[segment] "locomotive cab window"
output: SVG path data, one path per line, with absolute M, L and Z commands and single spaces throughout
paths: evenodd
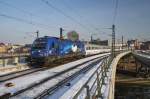
M 46 49 L 46 46 L 47 44 L 45 39 L 39 39 L 35 40 L 35 41 L 32 46 L 33 49 L 39 49 L 37 50 Z

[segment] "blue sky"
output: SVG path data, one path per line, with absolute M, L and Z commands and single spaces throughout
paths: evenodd
M 5 15 L 21 19 L 27 21 L 28 23 L 5 17 L 4 16 L 0 16 L 0 42 L 11 43 L 20 43 L 18 44 L 31 43 L 35 39 L 35 35 L 34 32 L 38 30 L 40 31 L 40 36 L 48 35 L 53 36 L 59 36 L 59 28 L 62 27 L 64 28 L 64 36 L 68 32 L 72 30 L 76 30 L 79 34 L 80 35 L 80 39 L 89 40 L 91 34 L 97 34 L 93 37 L 95 38 L 106 39 L 110 39 L 110 36 L 108 36 L 111 32 L 111 30 L 105 28 L 110 28 L 112 24 L 113 20 L 114 11 L 115 3 L 114 5 L 115 0 L 46 0 L 54 6 L 62 11 L 67 15 L 71 16 L 75 21 L 71 20 L 47 5 L 41 0 L 0 0 L 0 15 Z M 118 0 L 119 2 L 116 20 L 115 22 L 116 28 L 117 39 L 120 39 L 122 35 L 124 36 L 126 40 L 129 39 L 133 39 L 138 38 L 141 40 L 149 40 L 150 38 L 150 27 L 149 29 L 150 23 L 150 12 L 149 14 L 150 8 L 150 0 Z M 30 22 L 35 23 L 35 25 L 29 24 Z M 81 22 L 82 26 L 78 24 Z

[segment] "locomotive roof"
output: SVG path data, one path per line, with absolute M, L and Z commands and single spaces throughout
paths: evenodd
M 47 36 L 43 36 L 45 37 L 39 37 L 42 38 L 51 38 L 60 39 L 59 37 Z M 63 40 L 67 40 L 71 41 L 73 40 L 67 39 L 62 39 Z M 81 40 L 76 40 L 79 41 Z
M 57 37 L 49 36 L 45 36 L 41 38 L 53 38 L 60 39 Z

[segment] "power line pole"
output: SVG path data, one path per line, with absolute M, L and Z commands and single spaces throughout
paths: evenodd
M 115 25 L 113 23 L 112 28 L 112 44 L 111 53 L 113 59 L 115 56 Z
M 60 28 L 60 39 L 63 39 L 63 28 Z
M 36 35 L 37 33 L 37 38 L 39 38 L 39 31 L 37 29 Z

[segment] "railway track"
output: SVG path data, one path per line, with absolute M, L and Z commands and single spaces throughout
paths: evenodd
M 107 58 L 105 57 L 100 57 L 102 58 L 98 57 L 100 58 L 93 59 L 89 61 L 78 65 L 74 67 L 58 73 L 41 81 L 32 85 L 25 89 L 19 91 L 13 95 L 12 94 L 12 99 L 21 98 L 26 98 L 24 97 L 29 98 L 29 97 L 32 98 L 38 98 L 38 99 L 43 97 L 44 96 L 48 94 L 52 94 L 54 92 L 62 86 L 67 82 L 77 76 L 81 73 L 85 73 L 89 70 L 94 66 L 100 62 L 103 58 Z M 54 79 L 54 82 L 58 77 L 59 81 L 57 83 L 55 82 L 55 84 L 51 86 L 50 85 L 47 87 L 51 87 L 49 88 L 46 87 L 46 90 L 43 90 L 42 94 L 41 92 L 40 94 L 39 89 L 42 89 L 44 85 L 45 86 L 47 84 L 51 84 L 53 81 Z M 72 74 L 66 77 L 63 76 L 66 76 L 64 75 L 69 73 L 72 72 L 74 73 L 70 73 Z M 31 96 L 28 97 L 28 95 L 29 95 L 34 92 L 34 96 L 33 97 Z M 62 77 L 64 78 L 61 78 L 61 81 L 60 78 L 61 77 Z M 37 93 L 36 91 L 37 89 Z
M 74 79 L 74 78 L 78 76 L 82 73 L 85 73 L 89 71 L 93 66 L 98 64 L 102 59 L 97 60 L 96 62 L 94 62 L 87 66 L 78 71 L 72 75 L 66 78 L 58 83 L 54 86 L 46 90 L 40 94 L 36 97 L 34 98 L 37 99 L 42 99 L 43 97 L 47 98 L 46 97 L 53 94 L 54 93 L 56 93 L 54 92 L 60 89 L 60 88 L 66 85 L 67 86 L 71 86 L 68 84 L 71 84 L 67 82 L 69 82 Z
M 58 62 L 60 63 L 54 63 L 50 65 L 52 66 L 48 67 L 34 68 L 24 70 L 10 73 L 2 75 L 0 75 L 0 83 L 3 82 L 13 79 L 24 76 L 30 74 L 40 71 L 43 71 L 49 69 L 53 67 L 59 66 L 59 65 L 74 61 L 79 59 L 78 57 L 77 59 L 73 59 L 63 60 L 63 62 L 62 63 Z M 90 57 L 96 55 L 97 55 L 99 54 L 95 54 L 93 55 L 88 55 L 84 58 Z M 82 59 L 81 57 L 80 59 Z
M 2 75 L 0 75 L 0 83 L 6 81 L 16 78 L 26 75 L 36 72 L 41 71 L 46 69 L 48 68 L 34 68 L 32 69 L 28 69 L 21 71 L 13 72 L 8 74 Z
M 31 90 L 37 87 L 37 86 L 41 86 L 40 85 L 49 81 L 55 78 L 61 76 L 59 75 L 64 75 L 62 74 L 69 72 L 67 71 L 72 71 L 74 69 L 79 70 L 75 68 L 81 67 L 80 66 L 85 64 L 91 61 L 97 60 L 97 59 L 101 57 L 97 57 L 97 58 L 92 59 L 77 65 L 66 70 L 59 72 L 52 76 L 47 77 L 38 82 L 34 83 L 29 86 L 14 93 L 13 94 L 9 93 L 6 94 L 1 96 L 1 97 L 5 97 L 3 96 L 8 97 L 12 97 L 10 98 L 14 97 L 22 95 L 21 94 Z M 76 76 L 79 72 L 79 71 L 73 75 L 68 78 L 73 78 L 75 75 L 76 74 Z M 65 78 L 63 82 L 67 81 L 69 80 L 65 80 L 68 79 L 67 77 L 66 79 Z M 84 71 L 88 69 L 84 68 L 83 67 L 82 72 L 84 69 Z M 52 89 L 58 89 L 56 88 L 52 87 L 54 88 L 49 88 Z M 55 86 L 61 85 L 59 82 L 58 85 Z M 40 94 L 39 96 L 41 96 Z

